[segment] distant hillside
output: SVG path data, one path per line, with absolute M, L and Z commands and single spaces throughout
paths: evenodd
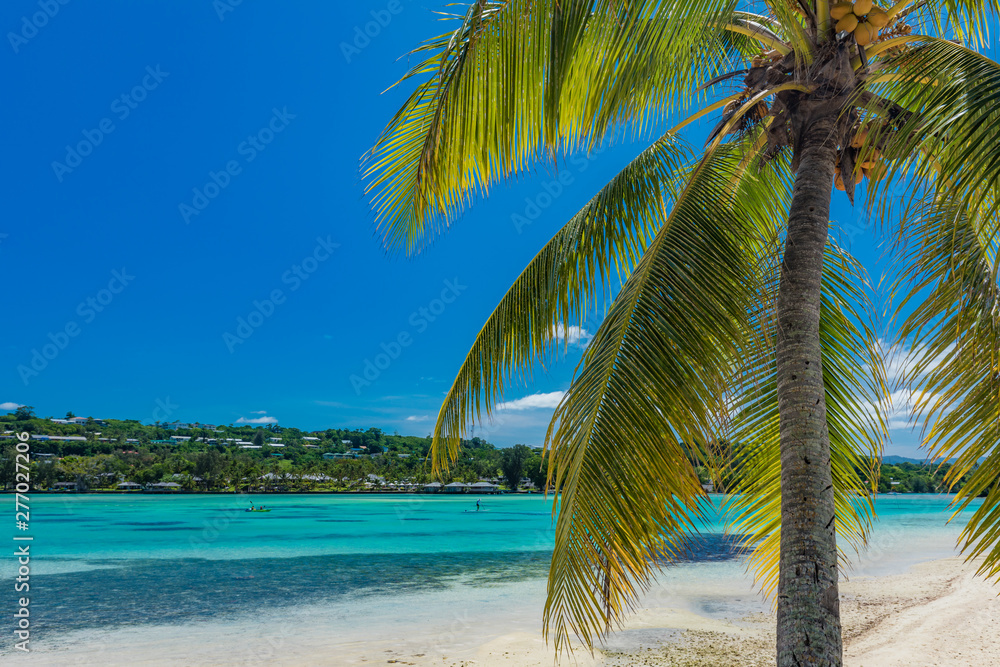
M 904 463 L 909 463 L 921 465 L 937 465 L 939 461 L 930 462 L 928 459 L 917 459 L 892 455 L 882 457 L 882 463 L 892 465 Z M 957 458 L 950 458 L 944 463 L 953 464 L 956 462 Z M 981 457 L 977 462 L 982 463 L 985 459 L 985 457 Z
M 928 463 L 926 459 L 919 459 L 903 457 L 901 456 L 891 455 L 882 457 L 882 462 L 885 464 L 898 464 L 903 463 L 924 464 Z

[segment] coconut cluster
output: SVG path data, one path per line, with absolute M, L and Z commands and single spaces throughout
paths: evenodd
M 861 150 L 865 145 L 871 132 L 877 132 L 876 139 L 885 133 L 884 123 L 880 121 L 868 121 L 855 127 L 848 147 L 844 152 L 849 152 L 854 166 L 852 173 L 855 185 L 859 184 L 865 177 L 875 181 L 880 180 L 886 175 L 888 169 L 879 146 L 883 142 L 877 140 L 862 153 Z M 834 180 L 835 187 L 839 190 L 844 191 L 846 187 L 841 168 L 841 159 L 839 155 L 836 165 L 837 169 Z
M 880 30 L 886 27 L 891 19 L 886 10 L 878 6 L 871 0 L 857 0 L 853 2 L 840 2 L 833 5 L 830 10 L 831 18 L 836 21 L 836 31 L 852 33 L 857 44 L 861 46 L 866 46 L 878 38 Z

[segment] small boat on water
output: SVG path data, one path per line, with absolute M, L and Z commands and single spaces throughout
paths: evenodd
M 253 513 L 260 512 L 269 512 L 272 510 L 270 509 L 247 509 L 244 511 L 249 512 L 255 512 Z

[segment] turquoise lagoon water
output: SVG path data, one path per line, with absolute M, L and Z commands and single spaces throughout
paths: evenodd
M 55 649 L 97 633 L 211 624 L 216 634 L 245 627 L 239 625 L 302 615 L 308 610 L 310 631 L 356 644 L 418 634 L 438 620 L 436 647 L 445 650 L 462 641 L 479 641 L 511 630 L 538 630 L 553 536 L 552 499 L 536 496 L 483 497 L 483 511 L 475 512 L 475 497 L 437 497 L 406 495 L 268 495 L 253 498 L 274 510 L 269 513 L 246 514 L 247 498 L 235 496 L 177 496 L 35 495 L 31 503 L 33 647 L 37 650 Z M 753 590 L 732 540 L 724 536 L 717 517 L 711 517 L 682 563 L 668 569 L 658 581 L 658 602 L 708 615 L 732 615 L 766 608 Z M 856 561 L 854 575 L 895 573 L 916 562 L 952 555 L 962 521 L 947 524 L 949 496 L 936 495 L 879 496 L 878 516 L 869 551 Z M 0 573 L 8 582 L 17 566 L 12 557 L 0 562 Z M 298 644 L 321 640 L 302 629 Z M 441 630 L 459 620 L 462 632 Z M 5 634 L 0 653 L 12 648 Z M 13 606 L 14 593 L 4 595 Z

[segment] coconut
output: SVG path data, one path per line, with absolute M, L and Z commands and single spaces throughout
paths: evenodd
M 831 18 L 836 21 L 839 21 L 847 15 L 853 13 L 853 2 L 840 2 L 831 6 L 830 11 Z
M 868 134 L 868 128 L 863 126 L 856 132 L 852 138 L 850 145 L 854 148 L 860 148 L 863 146 Z
M 888 167 L 884 162 L 878 162 L 867 169 L 867 174 L 870 179 L 875 181 L 883 179 L 887 173 Z
M 837 190 L 846 191 L 846 187 L 843 178 L 839 172 L 835 174 L 834 180 L 834 184 Z
M 859 16 L 863 16 L 869 13 L 874 6 L 873 0 L 855 0 L 853 7 L 853 13 Z
M 850 33 L 854 32 L 859 23 L 857 16 L 852 13 L 845 16 L 836 23 L 836 32 L 844 31 Z
M 890 19 L 889 15 L 885 11 L 875 6 L 867 15 L 867 21 L 879 29 L 884 28 L 889 23 Z
M 859 46 L 866 46 L 876 39 L 878 35 L 878 29 L 870 23 L 866 21 L 861 21 L 857 26 L 854 32 L 855 40 Z

